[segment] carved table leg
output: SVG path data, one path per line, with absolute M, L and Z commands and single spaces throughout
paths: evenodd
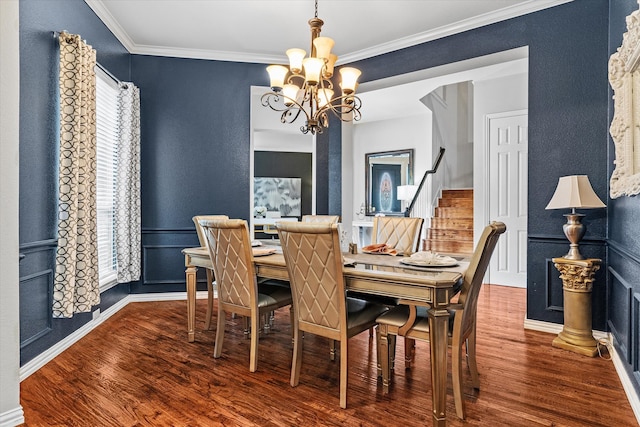
M 431 369 L 432 385 L 433 425 L 440 427 L 446 426 L 446 402 L 447 380 L 447 357 L 449 312 L 446 310 L 438 310 L 431 308 L 428 312 L 430 331 Z

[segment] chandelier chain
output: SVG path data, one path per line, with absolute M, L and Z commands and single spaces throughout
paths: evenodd
M 315 0 L 315 18 L 318 18 L 318 0 Z

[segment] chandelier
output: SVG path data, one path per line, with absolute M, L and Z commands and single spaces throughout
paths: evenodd
M 271 65 L 267 67 L 270 79 L 271 91 L 261 96 L 261 104 L 281 113 L 281 123 L 293 123 L 302 113 L 305 117 L 305 124 L 300 129 L 303 133 L 320 134 L 329 124 L 327 113 L 331 112 L 341 120 L 346 122 L 360 119 L 361 99 L 355 95 L 357 80 L 361 73 L 358 69 L 351 67 L 341 67 L 339 71 L 341 78 L 341 95 L 334 97 L 332 78 L 337 55 L 330 53 L 335 41 L 330 38 L 319 36 L 324 22 L 318 18 L 318 1 L 315 0 L 315 16 L 308 21 L 311 31 L 311 47 L 309 57 L 305 58 L 306 50 L 293 48 L 286 51 L 290 63 L 288 68 L 282 65 Z

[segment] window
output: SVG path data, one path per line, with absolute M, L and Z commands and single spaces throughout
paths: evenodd
M 98 269 L 99 283 L 101 292 L 117 284 L 117 266 L 115 232 L 115 194 L 117 171 L 117 153 L 119 128 L 118 119 L 118 102 L 119 90 L 116 82 L 96 66 L 96 126 L 97 148 L 97 217 Z

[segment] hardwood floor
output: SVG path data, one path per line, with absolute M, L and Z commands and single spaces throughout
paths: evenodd
M 404 426 L 431 425 L 431 400 L 428 344 L 417 342 L 416 368 L 406 372 L 402 362 L 396 367 L 389 395 L 384 396 L 376 374 L 375 347 L 366 332 L 350 340 L 348 406 L 346 410 L 339 409 L 339 363 L 329 361 L 328 341 L 310 334 L 306 335 L 300 385 L 293 389 L 289 384 L 292 345 L 287 308 L 276 313 L 276 331 L 260 338 L 258 372 L 249 373 L 249 341 L 243 337 L 241 319 L 229 320 L 222 359 L 212 359 L 215 331 L 204 331 L 205 300 L 198 300 L 196 343 L 186 342 L 186 301 L 131 303 L 96 329 L 21 383 L 21 399 L 27 426 Z M 451 385 L 447 397 L 447 417 L 449 426 L 636 426 L 637 422 L 611 361 L 582 356 L 550 346 L 554 335 L 522 329 L 526 297 L 524 289 L 485 285 L 480 295 L 477 357 L 482 389 L 478 393 L 465 381 L 466 421 L 456 418 Z M 403 345 L 397 345 L 397 357 L 403 361 Z

